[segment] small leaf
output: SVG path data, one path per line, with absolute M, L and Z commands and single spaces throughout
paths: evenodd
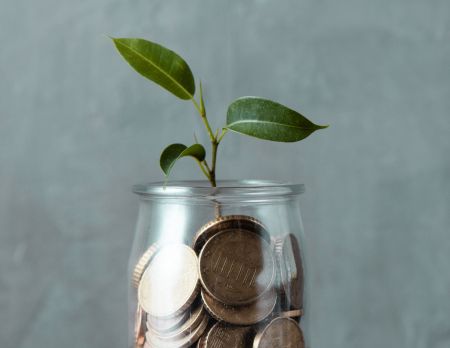
M 143 39 L 135 38 L 111 38 L 119 52 L 128 63 L 139 73 L 145 77 L 153 81 L 178 97 L 185 100 L 192 99 L 195 92 L 195 84 L 193 75 L 187 63 L 176 53 L 158 44 Z
M 170 172 L 176 161 L 184 157 L 190 156 L 197 160 L 201 162 L 205 159 L 206 153 L 204 147 L 200 144 L 195 144 L 189 147 L 182 144 L 172 144 L 165 148 L 161 155 L 160 160 L 160 165 L 162 169 L 166 176 L 169 176 Z
M 256 97 L 242 97 L 233 102 L 228 108 L 227 117 L 227 124 L 226 128 L 236 132 L 266 140 L 282 142 L 293 142 L 302 140 L 318 129 L 326 128 L 329 126 L 321 126 L 313 123 L 299 113 L 280 104 L 269 100 Z

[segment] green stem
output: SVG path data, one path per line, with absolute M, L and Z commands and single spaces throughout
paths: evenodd
M 194 106 L 201 116 L 201 114 L 202 112 L 200 107 L 196 100 L 192 97 L 191 100 L 193 102 Z
M 204 164 L 208 172 L 211 172 L 211 170 L 205 158 L 204 163 Z
M 202 163 L 201 161 L 200 163 L 200 161 L 196 159 L 197 162 L 201 170 L 208 180 L 211 181 L 210 175 L 209 173 L 209 169 L 205 169 L 205 168 Z M 206 163 L 205 162 L 205 166 L 208 167 Z
M 208 120 L 207 121 L 206 113 L 205 109 L 200 107 L 196 100 L 192 98 L 192 102 L 193 102 L 195 107 L 199 113 L 204 124 L 206 128 L 211 141 L 212 141 L 215 139 L 214 134 L 212 130 Z
M 204 124 L 210 139 L 212 148 L 212 160 L 210 168 L 206 160 L 203 161 L 203 163 L 199 162 L 199 165 L 203 173 L 208 179 L 212 187 L 217 187 L 216 178 L 216 169 L 217 155 L 218 147 L 225 134 L 227 133 L 227 129 L 223 129 L 219 137 L 219 130 L 214 134 L 207 118 L 203 100 L 202 89 L 200 84 L 200 104 L 193 98 L 191 99 L 201 118 Z
M 214 140 L 212 142 L 212 167 L 210 173 L 210 181 L 213 187 L 215 187 L 217 186 L 216 181 L 216 168 L 217 152 L 219 143 L 215 137 Z
M 227 128 L 223 128 L 222 131 L 221 135 L 220 136 L 217 141 L 219 143 L 219 145 L 225 135 L 228 131 L 228 129 Z

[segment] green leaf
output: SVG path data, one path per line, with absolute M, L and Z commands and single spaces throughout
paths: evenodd
M 201 162 L 205 159 L 206 153 L 204 147 L 200 144 L 195 144 L 189 147 L 182 144 L 172 144 L 165 148 L 161 155 L 160 160 L 160 165 L 162 169 L 166 176 L 169 176 L 170 172 L 176 161 L 184 157 L 190 156 L 197 160 L 197 161 Z
M 226 128 L 236 132 L 266 140 L 282 142 L 293 142 L 302 140 L 318 129 L 326 128 L 329 126 L 321 126 L 313 123 L 299 113 L 280 104 L 269 100 L 256 97 L 243 97 L 236 100 L 229 106 L 227 114 L 227 124 Z
M 128 63 L 139 73 L 145 77 L 153 81 L 178 97 L 185 100 L 192 99 L 195 92 L 195 84 L 193 75 L 187 63 L 176 53 L 158 44 L 143 39 L 135 38 L 111 38 L 119 52 Z

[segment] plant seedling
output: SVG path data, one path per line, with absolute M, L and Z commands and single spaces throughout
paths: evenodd
M 204 124 L 211 143 L 211 163 L 207 160 L 205 147 L 197 142 L 190 146 L 177 143 L 169 145 L 163 151 L 160 158 L 160 165 L 167 179 L 176 161 L 184 157 L 191 157 L 196 161 L 201 170 L 213 187 L 216 187 L 216 173 L 217 151 L 220 144 L 227 132 L 231 131 L 265 140 L 280 142 L 297 142 L 307 137 L 317 130 L 329 127 L 315 124 L 299 113 L 274 101 L 257 97 L 240 97 L 229 105 L 226 117 L 226 124 L 223 128 L 213 131 L 207 118 L 201 82 L 199 85 L 198 100 L 195 99 L 196 85 L 191 69 L 183 58 L 173 51 L 153 42 L 138 38 L 112 38 L 115 45 L 121 55 L 138 73 L 159 85 L 180 99 L 191 101 L 198 112 Z

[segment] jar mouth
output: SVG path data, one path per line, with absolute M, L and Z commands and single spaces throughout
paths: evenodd
M 196 180 L 192 181 L 170 181 L 166 184 L 163 182 L 157 182 L 133 185 L 133 192 L 139 195 L 144 199 L 161 198 L 194 198 L 214 200 L 233 199 L 253 199 L 262 200 L 276 197 L 281 198 L 286 198 L 302 194 L 305 190 L 303 184 L 292 184 L 288 182 L 265 180 L 223 180 L 217 182 L 217 187 L 212 187 L 208 181 L 204 180 Z

